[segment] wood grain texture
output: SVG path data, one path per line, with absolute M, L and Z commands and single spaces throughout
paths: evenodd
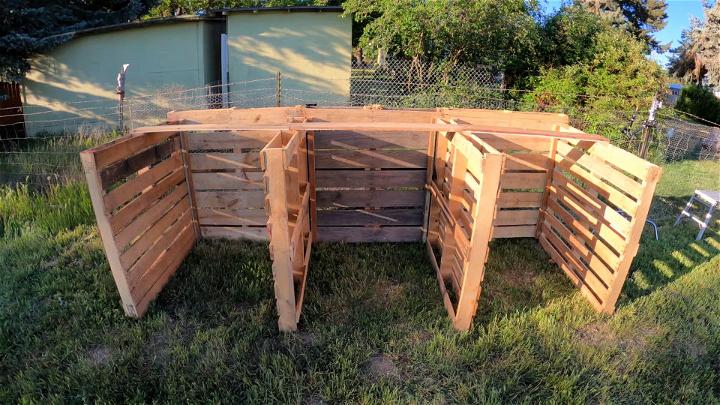
M 368 188 L 372 187 L 381 188 L 414 187 L 423 187 L 425 183 L 425 170 L 390 170 L 318 170 L 316 173 L 317 188 Z
M 425 151 L 413 150 L 338 150 L 326 151 L 318 151 L 316 159 L 316 169 L 323 169 L 367 168 L 378 169 L 392 169 L 397 168 L 401 169 L 408 168 L 424 169 L 427 163 L 427 156 Z
M 424 203 L 425 190 L 319 190 L 317 193 L 317 208 L 381 208 L 404 207 L 422 207 Z
M 412 226 L 408 227 L 402 226 L 397 227 L 393 226 L 383 227 L 327 227 L 319 226 L 318 235 L 320 241 L 356 243 L 367 242 L 413 242 L 420 241 L 422 237 L 422 230 L 420 226 Z
M 418 226 L 422 224 L 423 218 L 423 209 L 419 208 L 386 208 L 388 209 L 365 210 L 366 209 L 348 210 L 325 210 L 319 211 L 317 217 L 319 226 L 354 226 L 377 225 L 410 226 Z

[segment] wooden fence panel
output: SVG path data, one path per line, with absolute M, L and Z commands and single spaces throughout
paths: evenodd
M 196 215 L 187 178 L 186 154 L 180 135 L 173 133 L 129 135 L 107 144 L 81 152 L 81 158 L 86 176 L 101 238 L 126 314 L 135 317 L 142 316 L 152 301 L 175 272 L 200 236 L 196 224 Z
M 580 141 L 557 140 L 554 156 L 555 166 L 549 183 L 547 200 L 541 214 L 541 224 L 538 239 L 543 247 L 587 298 L 597 310 L 608 313 L 614 312 L 616 304 L 638 246 L 656 184 L 660 176 L 660 168 L 632 154 L 609 144 Z
M 483 142 L 473 138 L 471 134 L 438 133 L 434 138 L 433 156 L 428 176 L 430 183 L 429 187 L 432 195 L 429 211 L 427 241 L 428 252 L 436 271 L 444 303 L 456 329 L 468 330 L 477 309 L 492 230 L 493 219 L 499 188 L 504 155 Z

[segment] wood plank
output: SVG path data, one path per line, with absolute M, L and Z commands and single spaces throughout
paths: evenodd
M 132 133 L 137 135 L 150 132 L 198 132 L 221 131 L 284 131 L 292 130 L 309 131 L 346 131 L 369 132 L 418 132 L 426 134 L 433 131 L 463 132 L 467 131 L 482 139 L 503 135 L 503 137 L 512 136 L 535 138 L 546 138 L 575 139 L 602 142 L 608 142 L 607 138 L 597 135 L 578 132 L 543 131 L 520 128 L 497 127 L 484 125 L 423 123 L 391 122 L 321 122 L 310 121 L 299 123 L 288 123 L 284 125 L 225 124 L 205 124 L 171 125 L 135 128 Z
M 278 327 L 280 331 L 284 332 L 297 330 L 296 310 L 295 308 L 296 302 L 293 275 L 293 264 L 291 259 L 290 232 L 288 221 L 288 205 L 287 184 L 285 176 L 284 151 L 280 149 L 272 149 L 264 148 L 262 156 L 266 179 L 265 184 L 268 201 L 266 208 L 269 217 L 268 226 L 268 232 L 270 236 L 270 246 L 276 303 L 276 307 L 278 314 Z
M 536 225 L 539 217 L 540 210 L 536 209 L 523 209 L 521 210 L 497 210 L 493 224 L 495 226 L 525 225 Z
M 389 209 L 366 210 L 362 209 L 350 210 L 322 210 L 317 213 L 318 223 L 319 226 L 358 226 L 373 225 L 418 226 L 422 224 L 423 218 L 423 209 L 419 208 L 387 208 Z
M 131 292 L 125 269 L 120 260 L 120 252 L 113 238 L 113 232 L 108 217 L 105 212 L 102 184 L 96 164 L 96 160 L 92 152 L 85 151 L 80 153 L 81 161 L 88 185 L 91 200 L 99 232 L 115 283 L 121 299 L 123 310 L 128 316 L 137 317 L 141 316 L 142 312 L 138 311 L 137 304 L 133 298 Z
M 510 238 L 514 238 L 535 237 L 536 225 L 521 225 L 519 226 L 497 226 L 493 228 L 492 238 L 495 239 Z
M 590 154 L 611 164 L 627 172 L 640 179 L 646 179 L 650 172 L 654 170 L 657 166 L 629 152 L 608 143 L 582 143 L 585 145 L 590 145 L 587 149 Z
M 201 226 L 201 233 L 204 238 L 216 238 L 233 239 L 259 241 L 268 241 L 269 239 L 266 227 L 232 226 Z
M 482 139 L 491 146 L 499 151 L 504 153 L 521 152 L 548 152 L 551 147 L 550 143 L 551 139 L 552 138 L 523 136 L 497 133 L 499 134 L 473 134 L 478 138 Z
M 425 151 L 413 150 L 330 150 L 326 151 L 321 151 L 317 153 L 316 168 L 321 169 L 369 168 L 376 169 L 411 168 L 418 168 L 425 169 L 427 162 L 427 156 Z
M 192 173 L 191 176 L 194 183 L 195 190 L 199 191 L 212 190 L 263 190 L 263 172 L 238 171 L 234 172 L 228 172 Z
M 559 168 L 566 171 L 581 181 L 595 193 L 601 196 L 611 203 L 631 216 L 635 215 L 638 203 L 623 193 L 609 186 L 593 174 L 581 169 L 564 159 L 556 157 L 556 172 Z
M 126 202 L 132 199 L 149 187 L 153 185 L 166 176 L 177 170 L 182 170 L 182 160 L 179 152 L 176 152 L 169 158 L 136 177 L 129 180 L 106 194 L 104 198 L 105 208 L 108 212 L 112 212 Z
M 546 153 L 525 153 L 521 154 L 507 154 L 505 157 L 505 162 L 504 171 L 546 171 L 551 167 L 552 162 Z
M 376 187 L 381 188 L 404 187 L 422 187 L 425 183 L 425 170 L 420 169 L 400 170 L 388 169 L 390 170 L 317 170 L 316 175 L 317 187 L 326 188 L 367 188 Z
M 146 311 L 151 302 L 152 302 L 174 274 L 192 249 L 195 242 L 195 235 L 192 226 L 188 226 L 180 235 L 167 251 L 163 253 L 162 257 L 155 262 L 151 274 L 158 274 L 158 278 L 147 280 L 153 284 L 144 284 L 138 288 L 146 291 L 138 306 L 141 310 Z
M 573 234 L 571 230 L 554 216 L 549 214 L 544 217 L 544 224 L 553 230 L 570 246 L 572 253 L 577 260 L 582 259 L 583 266 L 589 267 L 598 278 L 607 287 L 609 283 L 614 277 L 613 272 L 618 263 L 617 256 L 611 253 L 609 254 L 616 259 L 608 261 L 599 253 L 600 249 L 606 247 L 602 244 L 588 245 L 582 236 Z
M 498 208 L 536 208 L 542 206 L 543 197 L 543 193 L 539 192 L 519 192 L 503 191 L 499 193 L 497 205 Z
M 88 154 L 92 156 L 95 160 L 95 166 L 98 171 L 154 145 L 160 144 L 169 138 L 175 136 L 177 131 L 171 131 L 166 127 L 151 127 L 157 128 L 157 132 L 150 129 L 147 131 L 132 133 L 112 141 L 87 150 Z
M 153 263 L 159 258 L 164 251 L 170 247 L 175 240 L 189 224 L 191 226 L 191 212 L 186 209 L 177 220 L 168 228 L 165 231 L 145 252 L 128 270 L 128 276 L 131 281 L 131 285 L 136 286 L 146 275 L 152 268 Z M 137 300 L 143 298 L 135 296 Z
M 236 108 L 177 111 L 168 112 L 168 122 L 193 123 L 260 123 L 258 122 L 281 124 L 286 122 L 291 118 L 302 113 L 295 107 L 276 107 L 254 108 Z
M 540 244 L 556 264 L 564 271 L 575 287 L 579 288 L 581 292 L 588 300 L 595 310 L 601 311 L 603 303 L 572 268 L 570 266 L 563 258 L 563 257 L 547 239 L 544 233 L 541 233 L 538 238 Z
M 548 174 L 544 173 L 502 173 L 500 181 L 500 186 L 502 190 L 513 189 L 544 189 L 545 187 Z
M 254 151 L 239 153 L 190 153 L 189 156 L 192 167 L 194 171 L 207 170 L 222 170 L 235 169 L 244 170 L 248 169 L 255 170 L 260 170 L 259 157 L 259 152 Z
M 103 189 L 106 190 L 115 183 L 126 178 L 140 170 L 158 163 L 163 160 L 167 159 L 178 147 L 177 142 L 173 140 L 167 140 L 159 144 L 152 146 L 134 155 L 130 156 L 111 165 L 100 171 Z
M 605 180 L 620 191 L 629 195 L 636 199 L 641 195 L 643 187 L 640 183 L 631 178 L 607 164 L 602 160 L 592 155 L 586 154 L 582 150 L 574 148 L 565 141 L 560 141 L 558 144 L 558 153 L 570 162 L 575 162 L 576 167 L 578 165 L 599 179 Z M 610 185 L 602 185 L 607 187 Z
M 317 203 L 318 208 L 380 208 L 403 207 L 421 207 L 424 203 L 424 196 L 426 192 L 423 190 L 325 190 L 323 191 L 317 191 Z
M 267 222 L 267 215 L 264 209 L 233 209 L 211 208 L 202 208 L 198 210 L 199 221 L 201 226 L 210 225 L 237 226 L 265 226 Z
M 252 191 L 196 191 L 196 201 L 198 205 L 198 209 L 203 208 L 216 208 L 235 209 L 258 208 L 264 208 L 264 203 L 265 195 L 264 191 L 256 190 Z
M 153 224 L 121 254 L 120 259 L 124 267 L 128 269 L 148 250 L 163 233 L 189 209 L 190 205 L 188 199 L 183 199 L 168 211 L 165 214 L 162 218 Z
M 424 150 L 427 148 L 428 140 L 427 131 L 419 132 L 395 131 L 340 131 L 329 130 L 316 133 L 316 150 L 323 150 L 327 149 L 334 150 L 350 150 L 361 149 L 392 150 L 405 149 Z
M 354 243 L 365 242 L 413 242 L 420 241 L 422 237 L 422 230 L 420 226 L 407 226 L 371 227 L 324 227 L 320 226 L 318 230 L 318 235 L 321 241 Z
M 231 149 L 236 152 L 238 152 L 243 149 L 261 149 L 277 134 L 277 130 L 273 130 L 257 131 L 251 130 L 249 131 L 240 131 L 218 132 L 209 131 L 192 133 L 188 134 L 188 146 L 191 152 L 205 150 L 222 150 Z
M 139 236 L 153 224 L 157 222 L 168 210 L 184 198 L 189 198 L 187 188 L 184 182 L 174 188 L 172 192 L 161 199 L 154 205 L 142 213 L 116 235 L 115 238 L 117 245 L 122 249 L 126 246 L 133 240 Z
M 148 189 L 139 196 L 115 212 L 110 219 L 110 223 L 113 234 L 117 234 L 122 229 L 126 226 L 137 216 L 142 212 L 150 207 L 161 197 L 170 190 L 185 180 L 185 173 L 181 170 L 177 170 L 157 183 L 152 187 Z

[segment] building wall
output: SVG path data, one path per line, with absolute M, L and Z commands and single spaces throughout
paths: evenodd
M 219 62 L 211 46 L 213 31 L 225 26 L 222 22 L 206 21 L 187 21 L 129 28 L 79 36 L 40 56 L 31 61 L 32 68 L 22 83 L 23 100 L 26 116 L 26 126 L 29 134 L 34 135 L 44 130 L 56 132 L 66 129 L 74 130 L 78 124 L 106 123 L 109 127 L 118 125 L 118 96 L 115 92 L 117 74 L 124 63 L 130 64 L 126 79 L 126 98 L 150 95 L 164 90 L 199 87 L 219 79 Z M 152 101 L 162 104 L 163 100 Z
M 275 75 L 279 71 L 282 75 L 282 104 L 289 105 L 316 102 L 327 103 L 334 99 L 341 102 L 349 97 L 352 44 L 352 22 L 350 17 L 342 17 L 339 12 L 261 12 L 257 13 L 229 13 L 227 23 L 229 58 L 229 79 L 230 83 L 254 80 L 262 80 L 255 83 L 232 86 L 233 100 L 237 105 L 252 100 L 269 104 L 274 100 Z M 247 100 L 236 99 L 244 96 Z

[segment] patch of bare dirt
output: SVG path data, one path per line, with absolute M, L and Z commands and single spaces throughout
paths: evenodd
M 364 367 L 365 373 L 375 380 L 386 379 L 400 379 L 400 372 L 394 361 L 386 355 L 378 354 L 371 357 L 365 362 Z
M 582 327 L 576 331 L 576 338 L 581 342 L 587 345 L 596 347 L 603 345 L 615 346 L 624 352 L 633 352 L 642 351 L 647 345 L 652 338 L 662 333 L 662 329 L 658 326 L 648 325 L 644 325 L 634 328 L 631 332 L 626 335 L 619 335 L 605 322 L 593 322 Z
M 311 347 L 318 346 L 320 343 L 320 339 L 318 335 L 312 332 L 308 332 L 304 331 L 298 333 L 299 338 L 300 338 L 304 345 L 309 346 L 313 346 Z
M 102 366 L 107 364 L 110 360 L 112 356 L 112 352 L 110 348 L 106 346 L 96 346 L 89 350 L 88 355 L 91 362 L 94 366 Z

